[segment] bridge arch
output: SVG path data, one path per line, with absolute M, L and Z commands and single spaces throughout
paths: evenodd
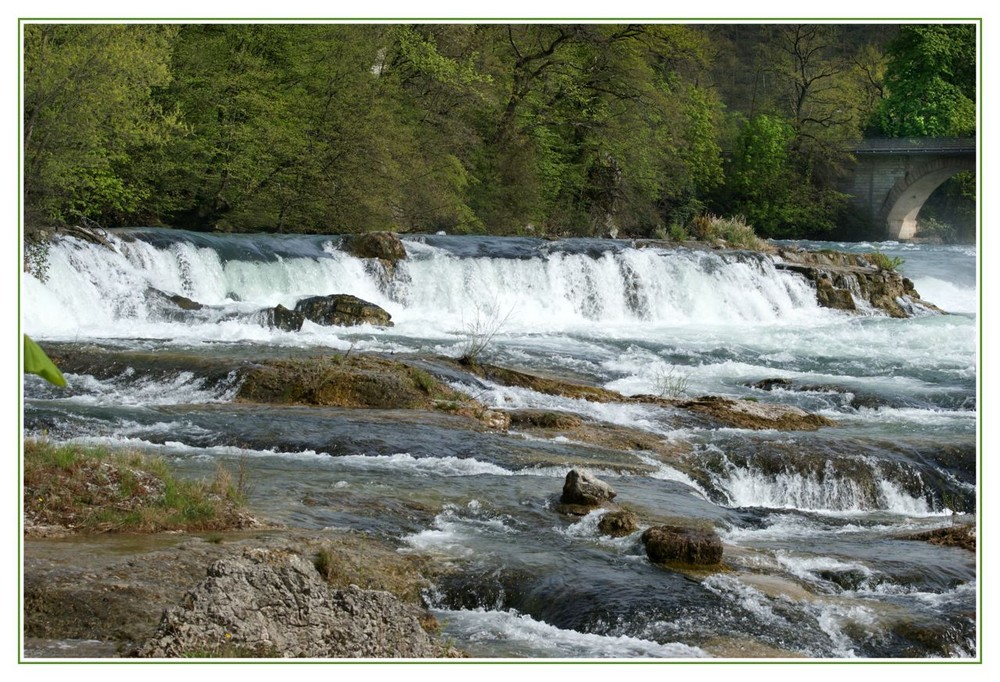
M 889 237 L 895 239 L 910 239 L 917 233 L 917 215 L 924 204 L 934 191 L 949 178 L 962 171 L 975 171 L 975 159 L 968 156 L 949 156 L 931 159 L 908 170 L 899 178 L 890 190 L 883 204 L 881 212 L 888 230 Z

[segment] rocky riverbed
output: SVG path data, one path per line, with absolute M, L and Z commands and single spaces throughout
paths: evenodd
M 27 279 L 26 328 L 67 372 L 69 390 L 26 382 L 25 436 L 156 454 L 184 479 L 210 479 L 219 465 L 247 471 L 256 485 L 247 498 L 264 528 L 165 535 L 25 538 L 25 621 L 29 656 L 442 656 L 442 641 L 471 657 L 969 657 L 976 653 L 975 509 L 977 505 L 974 316 L 964 288 L 939 279 L 967 269 L 968 254 L 942 250 L 908 283 L 857 253 L 850 258 L 780 246 L 770 253 L 598 240 L 540 240 L 412 236 L 351 252 L 350 239 L 329 236 L 217 235 L 137 228 L 108 234 L 102 245 L 67 236 L 51 244 L 48 282 Z M 616 494 L 597 505 L 561 495 L 570 470 L 606 483 Z M 356 626 L 385 649 L 365 649 L 343 616 L 351 611 L 372 615 Z M 948 303 L 944 316 L 917 298 L 916 288 Z M 271 588 L 281 583 L 309 592 L 298 599 Z M 883 244 L 890 261 L 920 259 Z M 357 594 L 349 585 L 394 596 Z M 315 634 L 286 638 L 287 627 Z M 324 632 L 348 646 L 324 645 Z

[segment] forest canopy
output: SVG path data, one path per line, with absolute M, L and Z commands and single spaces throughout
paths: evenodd
M 24 210 L 28 224 L 162 225 L 197 230 L 343 233 L 373 230 L 660 236 L 704 213 L 745 216 L 763 236 L 820 236 L 834 231 L 846 202 L 837 181 L 852 163 L 843 143 L 866 136 L 974 136 L 976 68 L 975 25 L 417 24 L 24 24 L 23 105 Z

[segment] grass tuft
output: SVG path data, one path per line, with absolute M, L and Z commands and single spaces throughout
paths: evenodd
M 894 271 L 905 262 L 903 258 L 899 257 L 891 257 L 879 251 L 875 251 L 869 253 L 865 256 L 872 264 L 881 269 L 888 271 Z
M 698 240 L 711 243 L 718 241 L 724 241 L 728 247 L 762 251 L 768 251 L 772 248 L 767 241 L 762 239 L 757 236 L 752 226 L 747 223 L 745 218 L 739 215 L 726 218 L 707 214 L 697 216 L 693 219 L 688 231 Z
M 56 444 L 43 440 L 27 440 L 24 445 L 24 511 L 26 526 L 55 526 L 86 533 L 118 532 L 201 531 L 246 527 L 254 522 L 242 509 L 244 501 L 228 470 L 220 464 L 213 481 L 205 482 L 179 479 L 172 475 L 163 459 L 149 457 L 134 451 L 118 451 L 105 447 L 89 447 L 76 444 Z

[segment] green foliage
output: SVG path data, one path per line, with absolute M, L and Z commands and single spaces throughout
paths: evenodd
M 38 375 L 56 386 L 65 387 L 67 383 L 61 372 L 38 345 L 28 335 L 23 335 L 23 366 L 24 372 Z
M 897 38 L 888 45 L 885 83 L 888 94 L 876 112 L 877 125 L 884 134 L 895 137 L 940 136 L 966 136 L 975 134 L 976 28 L 971 24 L 917 24 L 902 27 Z
M 810 151 L 795 147 L 796 133 L 790 122 L 774 116 L 760 115 L 746 122 L 741 131 L 727 173 L 727 180 L 715 203 L 721 209 L 742 215 L 766 237 L 786 238 L 798 235 L 819 235 L 834 228 L 834 217 L 846 201 L 846 195 L 836 191 L 821 180 L 813 165 L 819 162 Z
M 829 229 L 845 198 L 833 189 L 848 160 L 837 141 L 857 137 L 865 121 L 881 122 L 893 134 L 964 134 L 970 130 L 975 76 L 974 26 L 968 25 L 774 25 L 538 24 L 26 24 L 24 66 L 25 213 L 31 223 L 97 222 L 104 225 L 161 224 L 200 230 L 346 233 L 368 230 L 653 235 L 684 224 L 709 209 L 724 215 L 742 214 L 765 236 L 816 236 Z
M 690 239 L 690 236 L 685 228 L 681 225 L 675 223 L 670 226 L 668 234 L 670 239 L 678 243 L 686 241 Z
M 33 24 L 24 26 L 24 124 L 23 131 L 26 207 L 50 221 L 64 222 L 88 219 L 119 222 L 139 219 L 152 195 L 150 181 L 154 171 L 147 161 L 182 130 L 174 110 L 159 106 L 152 98 L 153 91 L 171 82 L 168 60 L 172 41 L 177 33 L 177 26 L 91 24 L 79 25 Z
M 905 262 L 903 258 L 899 257 L 891 257 L 880 251 L 875 251 L 870 253 L 866 254 L 866 258 L 877 267 L 884 270 L 893 271 Z

